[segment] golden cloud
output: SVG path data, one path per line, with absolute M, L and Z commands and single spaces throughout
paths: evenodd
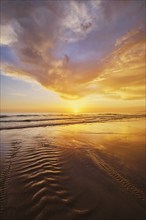
M 88 2 L 84 1 L 70 1 L 67 7 L 65 2 L 56 1 L 57 3 L 50 1 L 48 2 L 38 2 L 37 4 L 33 2 L 27 2 L 27 4 L 21 4 L 13 5 L 5 3 L 3 5 L 2 23 L 5 33 L 2 44 L 7 45 L 7 48 L 15 52 L 17 58 L 16 62 L 5 59 L 2 63 L 1 69 L 5 73 L 13 76 L 26 77 L 34 80 L 43 86 L 58 93 L 61 97 L 69 99 L 77 99 L 92 94 L 99 94 L 105 96 L 117 97 L 123 99 L 144 99 L 145 62 L 145 37 L 144 28 L 142 27 L 132 29 L 121 37 L 117 37 L 114 41 L 115 45 L 107 52 L 103 44 L 103 51 L 106 51 L 103 57 L 99 55 L 102 50 L 98 53 L 98 38 L 100 39 L 104 33 L 103 28 L 106 30 L 108 22 L 107 10 L 108 10 L 107 4 L 100 1 L 92 1 Z M 114 24 L 114 19 L 118 16 L 115 7 L 125 7 L 124 2 L 120 6 L 111 4 L 109 12 L 110 18 Z M 86 53 L 79 57 L 81 48 L 87 47 Z M 97 47 L 92 46 L 92 50 L 88 51 L 88 47 L 92 45 L 92 40 Z M 73 47 L 78 46 L 77 53 L 73 52 Z M 11 39 L 7 36 L 10 31 L 13 35 Z M 108 35 L 104 38 L 108 43 Z M 65 51 L 70 51 L 69 56 Z M 61 55 L 58 53 L 62 51 Z M 129 0 L 126 7 L 130 2 Z

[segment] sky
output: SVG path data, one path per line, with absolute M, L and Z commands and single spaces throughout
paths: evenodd
M 69 0 L 42 1 L 34 0 L 22 0 L 11 1 L 1 0 L 1 17 L 0 21 L 1 29 L 1 39 L 0 43 L 1 51 L 1 112 L 73 112 L 77 113 L 96 112 L 145 112 L 145 36 L 146 32 L 145 27 L 145 17 L 146 13 L 144 0 Z

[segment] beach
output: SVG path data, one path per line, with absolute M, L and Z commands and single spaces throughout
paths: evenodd
M 72 115 L 66 114 L 34 114 L 4 115 L 1 115 L 1 182 L 0 186 L 1 198 L 1 219 L 12 220 L 80 220 L 127 220 L 131 219 L 136 220 L 142 220 L 146 218 L 145 202 L 146 204 L 145 189 L 146 180 L 145 169 L 146 156 L 145 147 L 145 130 L 145 115 L 103 114 L 76 114 Z

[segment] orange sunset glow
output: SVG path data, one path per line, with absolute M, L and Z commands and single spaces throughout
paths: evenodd
M 143 112 L 145 103 L 145 33 L 144 18 L 143 1 L 128 1 L 110 2 L 94 1 L 70 1 L 66 6 L 64 1 L 50 1 L 43 3 L 39 1 L 34 5 L 31 1 L 24 4 L 17 2 L 3 1 L 1 5 L 2 6 L 1 25 L 1 85 L 2 89 L 1 112 L 28 112 L 32 111 L 45 112 L 106 112 L 111 111 L 116 112 Z
M 0 156 L 0 220 L 146 220 L 146 214 L 146 150 L 146 42 L 146 0 L 0 0 L 1 13 L 0 22 L 1 36 L 0 45 L 1 54 L 0 77 Z

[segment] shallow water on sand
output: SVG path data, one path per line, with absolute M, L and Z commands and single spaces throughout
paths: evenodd
M 0 186 L 1 196 L 1 211 L 2 219 L 13 220 L 34 220 L 58 220 L 71 219 L 112 220 L 145 219 L 146 215 L 145 210 L 145 186 L 146 180 L 145 171 L 145 164 L 146 160 L 145 153 L 145 120 L 142 118 L 127 118 L 115 121 L 114 120 L 91 123 L 83 123 L 44 127 L 29 127 L 21 129 L 1 130 L 1 182 Z

